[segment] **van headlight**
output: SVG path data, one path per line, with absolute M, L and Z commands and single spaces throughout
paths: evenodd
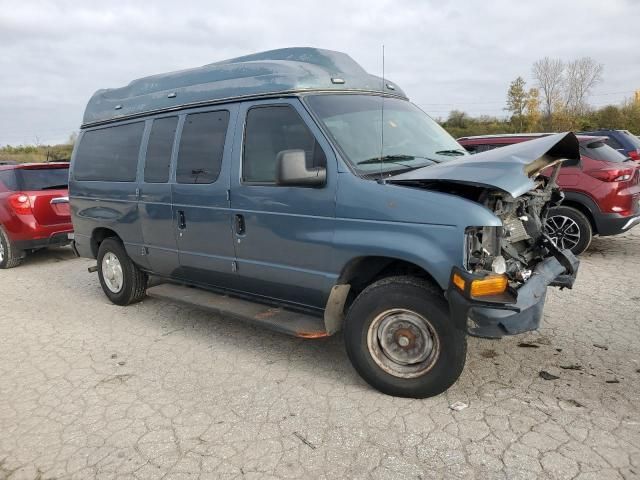
M 506 270 L 506 263 L 503 257 L 500 256 L 500 244 L 499 235 L 503 227 L 487 226 L 480 227 L 468 227 L 465 231 L 464 253 L 463 264 L 465 269 L 469 271 L 483 270 L 492 271 L 496 273 L 504 273 Z M 502 267 L 504 268 L 502 272 L 497 271 Z M 493 268 L 494 261 L 496 270 Z M 498 260 L 499 257 L 502 261 Z

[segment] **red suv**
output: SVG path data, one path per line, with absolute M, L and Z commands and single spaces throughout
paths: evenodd
M 640 222 L 640 164 L 620 153 L 606 144 L 607 137 L 579 136 L 581 160 L 579 165 L 561 168 L 557 182 L 564 192 L 565 198 L 560 206 L 551 208 L 547 216 L 546 230 L 549 235 L 562 248 L 570 248 L 576 255 L 587 249 L 594 234 L 603 236 L 623 233 Z M 458 142 L 473 154 L 516 143 L 527 141 L 548 134 L 512 134 L 510 135 L 490 135 L 458 138 Z
M 0 165 L 0 268 L 11 268 L 20 264 L 26 253 L 50 246 L 67 245 L 71 240 L 73 229 L 70 217 L 68 198 L 68 163 Z

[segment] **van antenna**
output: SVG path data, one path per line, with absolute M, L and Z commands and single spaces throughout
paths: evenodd
M 382 73 L 381 114 L 381 140 L 379 160 L 380 180 L 381 183 L 385 183 L 382 171 L 383 169 L 384 141 L 384 103 L 385 81 L 385 47 L 383 43 L 382 48 Z

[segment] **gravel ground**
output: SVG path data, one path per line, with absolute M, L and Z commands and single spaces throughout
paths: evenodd
M 152 298 L 126 308 L 111 305 L 101 291 L 96 274 L 86 273 L 92 261 L 73 258 L 68 248 L 36 253 L 19 268 L 0 273 L 0 479 L 125 478 L 165 479 L 200 478 L 450 478 L 509 479 L 522 478 L 595 479 L 640 478 L 640 233 L 640 229 L 620 237 L 595 239 L 589 253 L 583 257 L 580 275 L 574 291 L 551 291 L 541 331 L 495 341 L 471 339 L 466 368 L 458 383 L 442 396 L 425 400 L 398 399 L 379 394 L 361 381 L 348 362 L 340 336 L 321 340 L 299 340 Z M 448 407 L 459 400 L 469 407 L 457 412 Z M 539 375 L 542 370 L 560 378 L 546 380 Z

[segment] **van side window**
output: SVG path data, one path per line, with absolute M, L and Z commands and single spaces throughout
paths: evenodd
M 276 159 L 280 151 L 292 149 L 300 149 L 305 151 L 307 167 L 313 167 L 326 166 L 326 158 L 324 153 L 315 138 L 296 111 L 291 106 L 270 106 L 268 107 L 254 107 L 248 111 L 246 120 L 243 157 L 242 181 L 252 183 L 263 183 L 274 184 L 276 180 Z
M 131 182 L 135 181 L 139 154 L 145 122 L 137 122 L 89 131 L 84 133 L 81 139 L 76 156 L 74 170 L 74 176 L 76 180 Z
M 166 183 L 169 178 L 171 156 L 178 119 L 178 116 L 155 119 L 153 122 L 146 152 L 146 160 L 144 172 L 144 181 L 148 183 Z
M 220 111 L 197 113 L 187 115 L 183 128 L 180 141 L 176 179 L 178 183 L 194 184 L 199 183 L 214 183 L 219 176 L 224 149 L 225 140 L 229 119 L 229 111 Z

